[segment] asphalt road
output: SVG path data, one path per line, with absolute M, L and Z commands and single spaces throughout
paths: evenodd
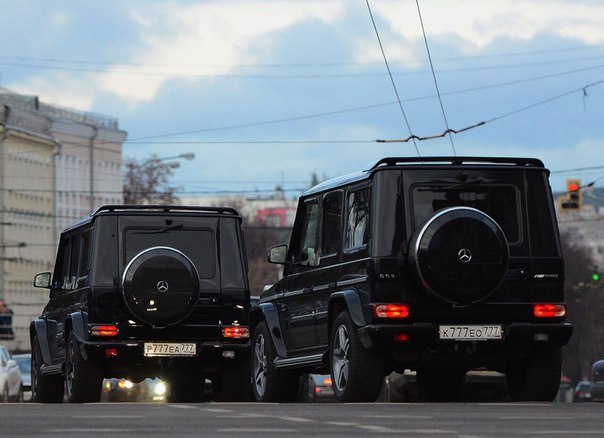
M 316 436 L 361 437 L 383 435 L 474 438 L 485 437 L 542 437 L 604 436 L 604 404 L 590 403 L 565 404 L 561 403 L 470 403 L 448 404 L 396 403 L 350 404 L 328 403 L 282 404 L 230 403 L 174 404 L 130 403 L 104 403 L 81 405 L 62 404 L 54 405 L 25 403 L 0 405 L 0 437 L 119 437 L 177 437 L 298 436 L 303 437 Z

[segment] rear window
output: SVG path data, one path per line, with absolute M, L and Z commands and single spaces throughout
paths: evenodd
M 478 185 L 452 186 L 414 185 L 412 189 L 412 201 L 413 215 L 416 227 L 426 221 L 437 211 L 451 207 L 460 206 L 473 207 L 487 214 L 499 224 L 510 244 L 519 243 L 521 239 L 520 231 L 519 196 L 515 187 L 510 185 Z
M 196 228 L 163 230 L 155 228 L 137 228 L 126 228 L 124 235 L 125 242 L 124 261 L 124 266 L 135 256 L 142 251 L 154 247 L 163 246 L 173 248 L 180 251 L 188 257 L 193 263 L 198 271 L 200 278 L 205 279 L 214 278 L 216 269 L 215 254 L 216 241 L 214 233 L 211 229 L 194 229 Z

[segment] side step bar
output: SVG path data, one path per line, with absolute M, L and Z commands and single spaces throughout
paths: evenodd
M 63 374 L 63 364 L 49 365 L 43 364 L 40 370 L 43 375 L 52 375 Z
M 319 366 L 323 365 L 323 354 L 322 353 L 318 354 L 291 358 L 281 358 L 279 357 L 274 360 L 274 366 L 278 369 L 294 367 L 313 366 Z

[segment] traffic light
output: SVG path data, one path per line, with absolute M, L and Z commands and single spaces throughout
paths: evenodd
M 594 282 L 598 282 L 600 279 L 601 278 L 600 275 L 597 265 L 593 265 L 592 268 L 592 275 L 591 277 Z
M 566 196 L 562 197 L 560 205 L 562 209 L 576 210 L 580 210 L 582 207 L 582 188 L 580 179 L 567 179 L 567 192 Z

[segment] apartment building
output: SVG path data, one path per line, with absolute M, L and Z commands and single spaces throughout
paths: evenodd
M 48 298 L 44 290 L 32 288 L 32 280 L 35 273 L 53 269 L 56 245 L 60 231 L 78 219 L 89 214 L 102 204 L 122 203 L 121 149 L 127 134 L 119 129 L 117 119 L 72 110 L 42 103 L 36 96 L 25 96 L 0 88 L 0 296 L 13 310 L 13 330 L 16 338 L 8 345 L 14 349 L 29 349 L 28 329 L 30 321 L 38 315 Z

